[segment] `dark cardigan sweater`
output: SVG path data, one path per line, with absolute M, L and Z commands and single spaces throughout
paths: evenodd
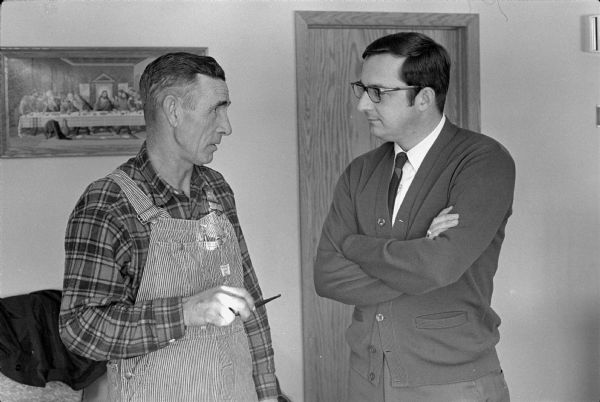
M 493 283 L 506 223 L 511 214 L 515 176 L 514 162 L 504 147 L 490 137 L 461 129 L 447 121 L 442 131 L 423 161 L 404 199 L 392 229 L 387 204 L 387 191 L 393 164 L 393 143 L 387 143 L 357 158 L 347 167 L 336 187 L 330 211 L 325 221 L 315 263 L 314 280 L 318 294 L 356 307 L 346 337 L 351 349 L 350 366 L 374 385 L 379 383 L 384 354 L 390 368 L 394 386 L 415 386 L 450 383 L 471 380 L 500 369 L 495 347 L 499 339 L 500 319 L 491 307 Z M 452 213 L 460 214 L 459 225 L 446 231 L 433 240 L 426 239 L 425 234 L 434 217 L 444 208 L 453 205 Z

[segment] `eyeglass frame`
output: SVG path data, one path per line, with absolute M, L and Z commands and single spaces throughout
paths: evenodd
M 369 86 L 365 85 L 360 81 L 350 82 L 354 96 L 355 95 L 359 100 L 365 92 L 366 92 L 370 100 L 374 103 L 381 103 L 381 95 L 386 93 L 403 90 L 418 89 L 417 93 L 425 87 L 419 86 L 409 86 L 403 87 L 389 88 L 374 86 Z M 369 91 L 370 90 L 375 90 L 377 95 L 377 100 L 373 99 Z M 362 88 L 362 92 L 359 96 L 354 87 Z

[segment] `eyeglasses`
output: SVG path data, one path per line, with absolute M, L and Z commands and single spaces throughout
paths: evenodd
M 417 92 L 421 90 L 423 87 L 415 86 L 411 86 L 392 88 L 387 88 L 372 86 L 365 86 L 361 81 L 351 82 L 351 86 L 356 97 L 360 99 L 366 90 L 366 92 L 372 102 L 377 103 L 381 102 L 381 95 L 390 92 L 396 91 L 413 89 L 417 89 Z

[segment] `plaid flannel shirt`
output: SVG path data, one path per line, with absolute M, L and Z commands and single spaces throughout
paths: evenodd
M 183 336 L 185 331 L 181 297 L 158 299 L 135 303 L 148 253 L 150 229 L 138 221 L 137 214 L 117 184 L 112 179 L 102 178 L 90 184 L 77 203 L 69 219 L 65 241 L 66 258 L 63 295 L 59 324 L 61 337 L 66 346 L 75 353 L 96 360 L 124 359 L 152 352 Z M 144 144 L 137 156 L 120 166 L 151 198 L 156 206 L 166 209 L 174 219 L 199 219 L 209 213 L 205 190 L 209 185 L 235 230 L 242 255 L 245 287 L 257 302 L 262 296 L 237 216 L 233 192 L 221 174 L 205 166 L 194 166 L 189 197 L 177 191 L 157 175 L 151 164 Z M 244 325 L 248 336 L 253 364 L 253 374 L 259 400 L 278 396 L 270 330 L 264 305 Z

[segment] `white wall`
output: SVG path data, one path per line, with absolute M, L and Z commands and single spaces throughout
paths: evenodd
M 400 0 L 344 1 L 131 1 L 5 1 L 0 10 L 0 46 L 206 46 L 226 70 L 233 103 L 230 114 L 234 135 L 225 139 L 211 166 L 223 172 L 235 190 L 241 221 L 265 295 L 282 292 L 283 297 L 269 306 L 278 373 L 283 387 L 297 401 L 302 401 L 302 373 L 297 140 L 295 98 L 294 10 L 382 11 L 480 13 L 482 131 L 500 140 L 513 153 L 518 171 L 514 215 L 509 222 L 495 287 L 494 306 L 502 317 L 500 355 L 514 401 L 597 401 L 600 396 L 600 305 L 600 150 L 594 118 L 596 104 L 600 104 L 600 55 L 581 52 L 581 16 L 600 12 L 597 0 L 581 1 Z M 87 183 L 115 168 L 125 157 L 0 159 L 0 297 L 46 288 L 61 288 L 63 257 L 62 239 L 68 214 Z

